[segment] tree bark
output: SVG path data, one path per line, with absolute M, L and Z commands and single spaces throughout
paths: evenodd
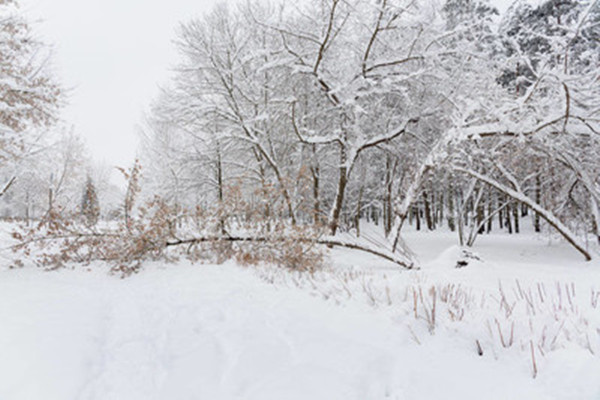
M 354 223 L 355 223 L 357 237 L 360 237 L 360 220 L 362 204 L 362 200 L 364 189 L 364 185 L 361 183 L 358 196 L 356 209 L 355 214 L 355 219 Z
M 339 220 L 343 205 L 346 187 L 348 182 L 348 169 L 346 165 L 347 159 L 346 148 L 342 144 L 340 147 L 340 161 L 339 174 L 336 194 L 330 216 L 329 223 L 330 233 L 333 237 L 336 234 L 339 227 Z
M 429 195 L 427 191 L 423 191 L 424 210 L 424 214 L 427 227 L 429 231 L 435 230 L 434 229 L 434 225 Z
M 311 171 L 313 179 L 313 223 L 318 225 L 320 222 L 320 197 L 319 193 L 320 185 L 320 170 L 316 160 L 316 145 L 312 143 L 312 149 L 313 163 L 312 161 Z
M 541 184 L 539 174 L 536 178 L 535 197 L 535 199 L 536 203 L 541 204 Z M 536 233 L 537 233 L 541 232 L 540 217 L 540 216 L 536 211 L 534 214 L 534 229 Z
M 519 203 L 515 203 L 514 205 L 513 203 L 513 211 L 514 227 L 514 231 L 517 235 L 520 231 L 519 220 Z

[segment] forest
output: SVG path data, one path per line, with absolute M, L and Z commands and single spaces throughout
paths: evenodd
M 15 0 L 0 0 L 0 217 L 10 253 L 2 256 L 9 270 L 22 271 L 33 265 L 49 271 L 107 266 L 114 276 L 135 280 L 156 265 L 177 267 L 183 264 L 254 266 L 262 281 L 311 291 L 323 299 L 361 298 L 375 308 L 398 306 L 422 325 L 408 325 L 410 340 L 420 345 L 442 325 L 468 320 L 462 332 L 479 356 L 510 350 L 514 342 L 534 379 L 542 356 L 576 342 L 593 360 L 591 375 L 598 365 L 600 322 L 596 317 L 600 294 L 594 286 L 585 296 L 586 317 L 572 301 L 576 296 L 575 283 L 595 281 L 600 248 L 600 2 L 596 0 L 516 0 L 505 8 L 486 0 L 270 0 L 219 3 L 202 15 L 180 22 L 173 39 L 179 59 L 140 120 L 138 158 L 117 168 L 123 185 L 110 181 L 110 167 L 95 163 L 76 129 L 60 116 L 69 95 L 52 65 L 52 47 L 39 37 Z M 493 291 L 502 317 L 488 317 L 486 327 L 477 325 L 477 314 L 495 309 L 459 285 L 462 275 L 439 275 L 425 290 L 394 273 L 435 272 L 438 264 L 455 271 L 463 268 L 478 277 L 468 285 Z M 548 240 L 548 255 L 560 248 L 559 261 L 518 258 L 541 254 L 539 240 Z M 358 272 L 340 267 L 356 256 Z M 536 281 L 556 279 L 556 292 Z M 396 299 L 387 274 L 402 287 Z M 600 393 L 586 374 L 587 393 Z M 502 276 L 518 286 L 504 292 Z M 521 289 L 520 279 L 532 279 L 530 289 Z M 495 269 L 479 269 L 488 257 Z M 368 266 L 383 263 L 385 274 Z M 574 264 L 572 276 L 560 269 Z M 383 399 L 381 394 L 355 398 Z
M 295 241 L 298 253 L 310 254 L 315 243 L 333 242 L 338 230 L 360 239 L 360 221 L 373 222 L 382 228 L 386 239 L 373 248 L 354 240 L 341 243 L 380 252 L 406 268 L 416 265 L 402 241 L 402 227 L 413 224 L 417 230 L 448 229 L 456 233 L 459 245 L 473 246 L 478 236 L 499 230 L 518 235 L 523 224 L 559 235 L 589 261 L 600 241 L 600 143 L 599 7 L 595 1 L 545 1 L 536 7 L 517 1 L 502 15 L 487 2 L 449 0 L 440 5 L 434 2 L 357 1 L 348 3 L 338 0 L 304 4 L 252 3 L 236 6 L 220 5 L 207 15 L 184 23 L 178 29 L 176 43 L 181 60 L 149 110 L 140 129 L 142 141 L 141 158 L 124 175 L 129 181 L 127 191 L 102 216 L 123 222 L 109 228 L 85 219 L 85 181 L 93 182 L 75 134 L 39 134 L 55 122 L 61 101 L 60 88 L 33 60 L 43 45 L 29 39 L 27 23 L 16 16 L 3 21 L 3 135 L 6 217 L 41 219 L 42 225 L 22 233 L 25 247 L 47 233 L 47 222 L 66 224 L 51 234 L 63 238 L 67 232 L 94 258 L 94 247 L 111 246 L 111 237 L 124 237 L 128 262 L 160 253 L 179 242 L 199 247 L 198 256 L 224 249 L 207 249 L 205 244 L 240 239 L 234 247 L 261 247 L 268 242 Z

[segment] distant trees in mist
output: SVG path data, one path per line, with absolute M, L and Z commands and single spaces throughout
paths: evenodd
M 68 98 L 53 69 L 51 46 L 40 40 L 31 27 L 17 1 L 0 0 L 0 218 L 40 219 L 53 210 L 78 210 L 87 174 L 92 173 L 105 193 L 109 189 L 107 173 L 92 165 L 81 138 L 61 120 L 61 110 Z

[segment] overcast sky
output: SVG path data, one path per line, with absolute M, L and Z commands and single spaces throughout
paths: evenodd
M 158 85 L 167 81 L 170 74 L 169 69 L 177 62 L 177 55 L 172 42 L 175 36 L 175 30 L 179 23 L 199 15 L 212 8 L 217 0 L 20 0 L 20 3 L 42 38 L 54 46 L 54 65 L 63 83 L 68 89 L 69 104 L 63 115 L 64 119 L 75 126 L 76 131 L 84 137 L 88 148 L 96 160 L 111 165 L 130 166 L 136 156 L 137 142 L 136 126 L 141 121 L 142 115 L 157 92 Z M 509 0 L 494 0 L 502 9 Z
M 21 6 L 41 37 L 54 47 L 53 63 L 63 84 L 68 88 L 68 106 L 62 115 L 85 139 L 87 146 L 94 157 L 111 165 L 130 166 L 136 154 L 137 138 L 135 127 L 141 120 L 142 114 L 156 94 L 158 85 L 168 79 L 170 69 L 178 59 L 172 42 L 178 23 L 199 15 L 213 6 L 213 0 L 21 0 Z

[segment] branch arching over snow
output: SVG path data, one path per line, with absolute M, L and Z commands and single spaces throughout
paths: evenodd
M 405 257 L 400 256 L 394 252 L 382 249 L 370 247 L 359 243 L 328 237 L 316 238 L 298 237 L 294 240 L 307 243 L 313 243 L 321 245 L 341 247 L 368 253 L 394 263 L 405 269 L 418 269 L 414 262 Z M 190 245 L 213 242 L 283 242 L 290 239 L 285 237 L 247 236 L 204 236 L 188 239 L 179 239 L 166 242 L 165 246 L 170 247 L 182 245 Z
M 592 260 L 591 254 L 579 240 L 575 234 L 570 229 L 548 210 L 542 207 L 523 193 L 512 189 L 489 177 L 472 170 L 459 167 L 455 167 L 455 171 L 464 173 L 473 177 L 493 187 L 514 199 L 519 201 L 525 204 L 536 212 L 562 236 L 570 244 L 588 261 Z

